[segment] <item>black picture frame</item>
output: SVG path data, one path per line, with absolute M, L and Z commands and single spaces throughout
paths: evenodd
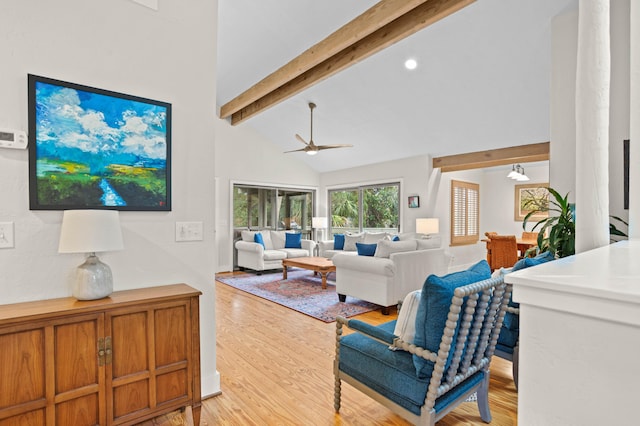
M 64 81 L 28 74 L 29 160 L 29 201 L 31 210 L 104 209 L 130 211 L 171 211 L 171 104 L 164 102 Z
M 623 140 L 623 168 L 624 202 L 624 209 L 627 210 L 629 209 L 629 178 L 630 156 L 630 140 Z
M 420 207 L 419 196 L 409 196 L 408 199 L 408 207 L 411 208 L 416 208 Z

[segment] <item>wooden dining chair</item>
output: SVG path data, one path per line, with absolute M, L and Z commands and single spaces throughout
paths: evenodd
M 490 244 L 487 244 L 487 258 L 492 271 L 493 271 L 502 267 L 508 268 L 513 266 L 518 260 L 518 249 L 515 235 L 492 235 L 490 238 Z
M 539 232 L 529 232 L 523 231 L 522 234 L 521 238 L 524 240 L 537 240 Z

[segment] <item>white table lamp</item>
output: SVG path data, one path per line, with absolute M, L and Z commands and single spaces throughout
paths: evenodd
M 429 239 L 431 234 L 439 234 L 439 218 L 417 218 L 416 221 L 416 232 L 421 234 L 425 234 Z
M 312 228 L 316 229 L 317 230 L 322 230 L 328 227 L 328 222 L 327 217 L 312 217 Z M 319 240 L 319 238 L 316 230 L 316 239 Z
M 118 211 L 112 210 L 66 210 L 63 216 L 58 253 L 87 253 L 86 261 L 77 268 L 72 290 L 73 296 L 80 300 L 93 300 L 106 297 L 113 292 L 113 279 L 110 267 L 99 260 L 95 253 L 99 252 L 119 250 L 123 249 L 123 243 Z

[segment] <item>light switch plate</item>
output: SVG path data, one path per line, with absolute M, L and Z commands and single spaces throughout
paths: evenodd
M 190 241 L 203 241 L 203 222 L 176 222 L 175 234 L 175 238 L 177 242 Z
M 0 222 L 0 248 L 14 248 L 14 222 Z

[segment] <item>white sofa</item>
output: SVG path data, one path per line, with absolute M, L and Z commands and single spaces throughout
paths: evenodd
M 248 268 L 257 271 L 259 275 L 265 270 L 282 268 L 282 259 L 291 258 L 313 256 L 316 244 L 313 240 L 301 239 L 301 248 L 285 248 L 285 244 L 286 238 L 285 231 L 276 231 L 270 230 L 252 231 L 244 230 L 241 232 L 242 240 L 238 240 L 235 244 L 237 251 L 237 263 L 240 268 Z M 253 239 L 258 232 L 262 234 L 264 243 L 264 247 Z
M 424 235 L 413 232 L 394 234 L 384 232 L 376 233 L 364 232 L 358 234 L 348 235 L 350 234 L 345 235 L 345 247 L 341 250 L 336 250 L 334 247 L 334 240 L 326 240 L 318 242 L 318 246 L 319 256 L 331 259 L 335 254 L 339 253 L 357 255 L 355 244 L 355 242 L 359 242 L 367 244 L 376 243 L 386 237 L 391 238 L 397 236 L 402 241 L 416 239 L 421 239 L 425 237 Z M 434 247 L 440 247 L 440 238 L 436 235 L 433 240 L 433 241 L 438 243 Z
M 336 290 L 340 301 L 346 301 L 346 295 L 362 300 L 381 305 L 383 314 L 388 314 L 390 306 L 394 306 L 406 296 L 409 292 L 421 289 L 426 278 L 431 274 L 442 275 L 446 274 L 452 257 L 442 248 L 425 248 L 430 245 L 439 244 L 439 240 L 435 241 L 421 240 L 396 241 L 379 241 L 375 256 L 360 256 L 347 253 L 338 253 L 333 255 L 332 260 L 336 268 Z M 391 247 L 391 250 L 378 256 L 381 246 Z M 393 246 L 402 247 L 407 251 L 394 251 Z M 414 249 L 409 249 L 412 244 Z

